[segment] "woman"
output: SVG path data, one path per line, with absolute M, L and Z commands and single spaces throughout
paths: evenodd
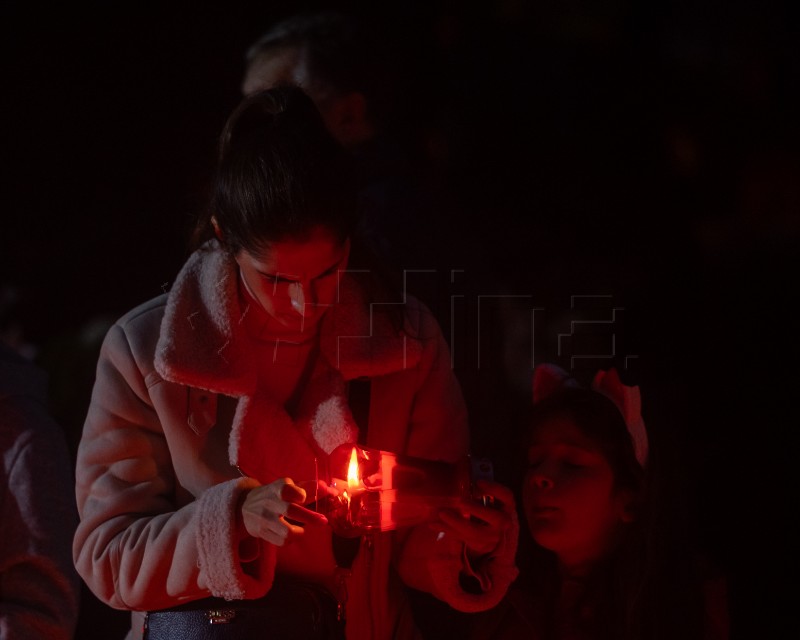
M 211 209 L 199 228 L 200 247 L 189 257 L 170 292 L 127 313 L 108 333 L 100 356 L 95 387 L 78 453 L 77 495 L 81 520 L 74 542 L 75 565 L 94 593 L 109 605 L 134 611 L 131 639 L 153 632 L 155 621 L 178 620 L 151 612 L 168 609 L 212 612 L 223 623 L 231 602 L 253 602 L 267 614 L 265 625 L 278 633 L 299 598 L 296 584 L 314 585 L 321 600 L 334 593 L 349 638 L 409 637 L 414 633 L 402 584 L 429 592 L 461 610 L 480 610 L 497 603 L 514 576 L 516 533 L 512 499 L 503 512 L 467 503 L 456 513 L 443 513 L 439 524 L 370 536 L 357 551 L 341 552 L 323 515 L 306 506 L 319 492 L 320 470 L 337 445 L 361 441 L 374 448 L 454 463 L 468 452 L 466 409 L 439 328 L 430 313 L 412 297 L 387 297 L 371 273 L 347 273 L 355 215 L 355 191 L 348 157 L 330 136 L 312 102 L 298 89 L 274 89 L 246 98 L 225 123 Z M 370 416 L 361 434 L 347 400 L 358 379 L 369 381 L 368 403 L 357 407 Z M 477 591 L 460 585 L 483 584 Z

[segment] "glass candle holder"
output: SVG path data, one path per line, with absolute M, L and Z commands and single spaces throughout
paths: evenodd
M 491 478 L 491 464 L 484 460 L 476 461 L 468 456 L 457 463 L 452 464 L 399 455 L 391 452 L 346 444 L 333 451 L 329 461 L 329 485 L 334 495 L 327 498 L 326 515 L 335 533 L 345 537 L 354 537 L 377 531 L 389 531 L 436 519 L 438 511 L 443 508 L 458 508 L 462 501 L 473 497 L 473 481 L 479 477 Z

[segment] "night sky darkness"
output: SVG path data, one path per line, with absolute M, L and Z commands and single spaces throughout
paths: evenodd
M 444 3 L 321 2 L 111 3 L 96 7 L 8 0 L 0 8 L 4 34 L 0 281 L 21 291 L 17 314 L 47 365 L 93 316 L 118 316 L 168 287 L 184 260 L 193 217 L 203 208 L 218 134 L 238 98 L 244 51 L 269 23 L 299 8 L 351 8 L 384 30 L 394 59 L 398 96 L 423 177 L 435 184 L 441 208 L 417 227 L 441 247 L 410 266 L 446 273 L 419 285 L 421 294 L 455 338 L 457 371 L 469 395 L 476 449 L 495 458 L 498 478 L 505 479 L 502 451 L 488 429 L 512 422 L 532 360 L 551 358 L 582 373 L 612 364 L 622 369 L 625 382 L 642 385 L 646 416 L 684 456 L 681 468 L 701 544 L 731 575 L 735 638 L 767 637 L 786 628 L 789 611 L 788 514 L 795 506 L 794 450 L 788 444 L 797 423 L 796 275 L 800 222 L 800 59 L 796 25 L 786 5 L 735 1 L 600 1 Z M 609 331 L 616 335 L 613 358 L 569 358 L 608 348 Z M 596 321 L 578 337 L 560 339 L 578 319 Z M 510 326 L 523 336 L 504 357 Z M 453 284 L 450 269 L 462 270 Z

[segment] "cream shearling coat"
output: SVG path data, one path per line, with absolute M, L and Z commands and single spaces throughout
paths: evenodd
M 77 569 L 94 593 L 110 606 L 135 612 L 129 638 L 141 638 L 141 611 L 165 608 L 212 595 L 229 599 L 258 598 L 270 590 L 282 550 L 259 539 L 257 557 L 239 557 L 240 543 L 247 535 L 236 516 L 243 490 L 287 476 L 297 481 L 314 478 L 315 463 L 343 442 L 354 442 L 357 434 L 345 397 L 346 381 L 367 376 L 372 381 L 368 446 L 418 457 L 455 462 L 468 451 L 467 417 L 461 391 L 451 369 L 447 347 L 429 310 L 409 296 L 404 303 L 405 327 L 398 333 L 384 313 L 364 300 L 361 288 L 347 276 L 342 278 L 339 300 L 327 313 L 320 327 L 320 358 L 293 417 L 256 384 L 257 370 L 238 295 L 236 263 L 214 242 L 191 255 L 170 292 L 127 312 L 108 332 L 101 351 L 95 386 L 78 453 L 76 494 L 81 519 L 72 548 Z M 475 596 L 460 589 L 458 576 L 463 567 L 461 545 L 446 539 L 437 542 L 433 531 L 423 525 L 407 531 L 374 535 L 371 545 L 362 545 L 348 582 L 347 638 L 412 637 L 413 631 L 401 583 L 432 593 L 461 611 L 475 611 L 495 606 L 517 574 L 514 565 L 517 530 L 516 525 L 479 569 L 486 592 Z

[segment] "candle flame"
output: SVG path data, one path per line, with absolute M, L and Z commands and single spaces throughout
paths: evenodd
M 357 449 L 353 447 L 348 468 L 347 477 L 348 485 L 351 489 L 358 486 L 360 481 L 359 474 L 357 454 Z

